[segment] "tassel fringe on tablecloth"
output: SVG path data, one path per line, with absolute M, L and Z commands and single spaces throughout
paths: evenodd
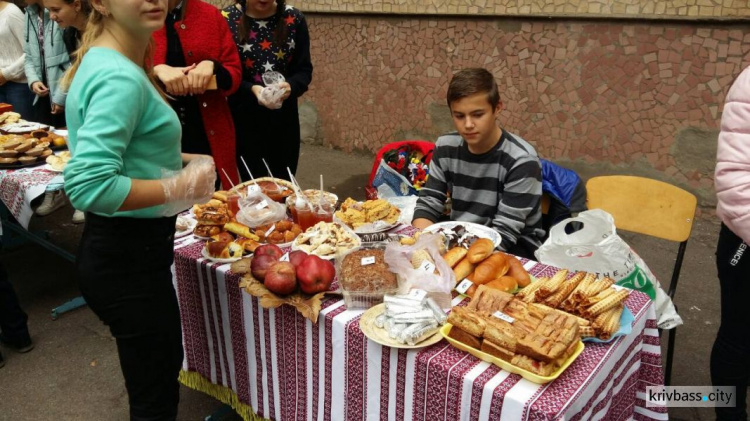
M 253 410 L 251 406 L 240 401 L 236 394 L 232 389 L 212 383 L 199 373 L 195 372 L 181 370 L 179 374 L 179 381 L 186 386 L 207 394 L 230 406 L 234 410 L 246 421 L 269 421 L 257 415 Z

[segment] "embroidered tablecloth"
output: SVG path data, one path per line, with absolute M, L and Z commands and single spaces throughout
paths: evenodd
M 0 170 L 0 199 L 8 209 L 20 225 L 27 229 L 33 212 L 31 205 L 31 201 L 44 193 L 48 184 L 58 173 L 44 169 L 44 166 L 28 168 L 14 170 Z
M 202 243 L 190 236 L 176 242 L 175 283 L 181 309 L 185 355 L 181 382 L 208 393 L 230 405 L 247 420 L 257 416 L 280 420 L 496 420 L 609 419 L 665 420 L 667 415 L 666 407 L 646 408 L 645 387 L 663 384 L 660 346 L 653 305 L 646 295 L 634 291 L 625 303 L 635 316 L 632 333 L 607 344 L 587 343 L 581 355 L 558 379 L 546 385 L 535 384 L 454 348 L 444 340 L 428 347 L 416 350 L 402 350 L 382 346 L 367 339 L 358 327 L 362 310 L 348 311 L 340 297 L 332 296 L 325 301 L 317 324 L 313 324 L 287 305 L 271 310 L 260 308 L 258 299 L 238 289 L 239 276 L 229 271 L 229 265 L 212 263 L 201 257 Z M 524 260 L 525 265 L 534 276 L 551 276 L 556 268 Z

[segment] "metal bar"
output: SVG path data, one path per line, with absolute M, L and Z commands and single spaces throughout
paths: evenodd
M 79 296 L 57 307 L 52 309 L 51 316 L 52 320 L 56 320 L 61 314 L 71 311 L 86 305 L 86 303 L 83 297 Z
M 5 205 L 0 200 L 0 221 L 3 231 L 3 241 L 6 246 L 19 242 L 19 237 L 24 240 L 33 242 L 71 262 L 75 262 L 75 256 L 71 253 L 52 243 L 47 238 L 46 233 L 41 234 L 34 232 L 30 232 L 17 223 L 10 212 Z

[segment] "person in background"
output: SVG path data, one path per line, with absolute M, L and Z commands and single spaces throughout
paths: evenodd
M 25 24 L 25 39 L 24 50 L 26 57 L 24 68 L 29 88 L 35 95 L 33 104 L 35 109 L 30 119 L 58 128 L 65 127 L 64 114 L 59 112 L 52 114 L 52 108 L 64 107 L 66 93 L 59 87 L 58 83 L 64 72 L 70 65 L 70 56 L 63 41 L 63 32 L 55 22 L 50 19 L 49 13 L 44 7 L 41 0 L 25 0 L 27 5 Z
M 0 263 L 0 343 L 20 353 L 24 353 L 33 349 L 34 345 L 30 337 L 27 323 L 28 317 L 20 306 L 18 298 L 11 283 L 9 282 L 8 275 L 2 263 Z M 0 355 L 0 369 L 5 365 L 5 360 L 1 352 Z
M 43 0 L 45 6 L 49 12 L 49 17 L 63 32 L 63 39 L 64 51 L 60 52 L 59 58 L 53 60 L 63 62 L 68 55 L 68 62 L 72 63 L 74 59 L 74 53 L 78 48 L 85 30 L 91 8 L 88 0 Z M 44 198 L 42 202 L 34 212 L 39 216 L 46 216 L 65 205 L 65 197 L 62 177 L 54 177 L 47 185 Z M 53 99 L 51 106 L 51 115 L 59 115 L 64 122 L 64 99 L 60 104 Z M 73 224 L 79 224 L 85 222 L 85 215 L 81 210 L 75 209 L 72 219 Z M 58 98 L 66 93 L 64 88 L 58 87 Z
M 121 366 L 129 399 L 131 420 L 176 420 L 179 399 L 178 377 L 183 358 L 180 316 L 170 268 L 174 260 L 174 241 L 176 214 L 211 198 L 216 178 L 214 163 L 210 156 L 182 154 L 180 150 L 181 126 L 177 115 L 167 102 L 153 75 L 152 34 L 163 26 L 167 10 L 167 0 L 93 0 L 91 16 L 74 61 L 62 82 L 68 93 L 65 110 L 72 158 L 64 169 L 65 189 L 74 207 L 88 213 L 75 263 L 80 290 L 90 308 L 107 325 L 116 341 Z
M 500 249 L 515 255 L 532 259 L 544 236 L 541 213 L 542 179 L 541 165 L 535 149 L 520 137 L 501 128 L 496 120 L 503 107 L 495 79 L 489 71 L 479 68 L 463 69 L 454 75 L 448 87 L 447 100 L 457 132 L 438 137 L 429 168 L 429 179 L 420 191 L 414 214 L 413 227 L 423 229 L 439 220 L 449 194 L 452 201 L 450 220 L 472 222 L 491 227 L 502 235 Z
M 300 145 L 300 127 L 297 102 L 299 97 L 306 92 L 311 81 L 313 68 L 310 57 L 310 43 L 308 29 L 304 15 L 296 8 L 286 5 L 284 0 L 269 1 L 263 0 L 242 0 L 237 4 L 224 9 L 223 13 L 233 34 L 243 67 L 243 80 L 238 92 L 229 98 L 236 128 L 238 161 L 243 156 L 255 177 L 267 175 L 267 171 L 261 159 L 265 158 L 274 176 L 287 179 L 287 167 L 295 174 L 298 165 Z M 280 72 L 287 80 L 281 84 L 284 90 L 283 102 L 280 109 L 272 109 L 258 101 L 264 86 L 262 75 L 271 71 Z M 238 165 L 243 179 L 249 179 L 249 175 L 242 164 Z
M 6 1 L 0 0 L 0 103 L 8 103 L 12 105 L 15 111 L 25 119 L 32 119 L 32 109 L 33 95 L 26 86 L 26 77 L 24 71 L 25 58 L 24 49 L 24 13 L 14 4 Z
M 716 252 L 716 262 L 720 287 L 721 323 L 712 349 L 710 366 L 712 385 L 717 386 L 736 386 L 736 407 L 715 407 L 717 420 L 747 420 L 746 396 L 750 372 L 750 311 L 748 304 L 750 297 L 750 255 L 746 248 L 750 240 L 750 219 L 747 212 L 750 207 L 750 68 L 745 68 L 732 85 L 727 94 L 721 120 L 721 130 L 718 137 L 717 160 L 715 171 L 715 186 L 717 194 L 717 215 L 722 221 Z
M 182 127 L 182 151 L 186 153 L 212 155 L 219 170 L 219 176 L 226 191 L 240 182 L 237 168 L 234 125 L 226 97 L 236 91 L 241 82 L 242 71 L 237 51 L 230 31 L 220 11 L 213 6 L 200 0 L 170 0 L 165 27 L 155 33 L 154 72 L 158 80 L 162 82 L 168 94 L 174 98 L 169 102 L 178 114 Z M 217 90 L 206 90 L 212 77 L 216 77 Z

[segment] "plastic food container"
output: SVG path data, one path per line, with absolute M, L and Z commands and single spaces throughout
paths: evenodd
M 440 334 L 455 347 L 471 354 L 483 361 L 491 363 L 507 371 L 517 374 L 526 379 L 534 383 L 541 384 L 546 384 L 556 379 L 574 362 L 584 349 L 584 344 L 579 340 L 576 348 L 572 355 L 556 370 L 550 376 L 544 377 L 518 367 L 508 362 L 467 345 L 448 336 L 453 326 L 448 322 L 440 328 Z
M 368 309 L 383 302 L 384 294 L 399 294 L 399 285 L 396 275 L 390 271 L 384 259 L 384 246 L 364 246 L 343 255 L 336 259 L 337 276 L 347 309 Z

